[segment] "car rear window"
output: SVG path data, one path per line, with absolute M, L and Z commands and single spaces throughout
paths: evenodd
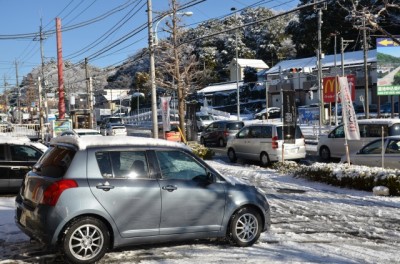
M 299 126 L 296 126 L 295 133 L 295 138 L 298 139 L 302 138 L 303 136 L 303 135 Z M 278 128 L 277 126 L 278 140 L 282 140 L 283 139 L 283 135 L 282 130 L 283 126 L 279 126 Z M 288 133 L 284 135 L 284 140 L 289 140 L 293 138 L 293 135 L 292 135 Z
M 244 123 L 240 122 L 238 123 L 229 123 L 226 125 L 226 129 L 229 130 L 237 130 L 241 129 L 244 125 Z
M 72 149 L 63 147 L 57 147 L 53 147 L 49 148 L 38 162 L 34 167 L 34 171 L 39 175 L 55 178 L 61 178 L 68 169 L 73 158 L 76 152 Z

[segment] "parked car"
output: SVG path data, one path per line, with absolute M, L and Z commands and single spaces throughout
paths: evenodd
M 200 139 L 200 143 L 204 145 L 211 144 L 218 144 L 218 146 L 222 147 L 226 146 L 228 139 L 233 137 L 244 125 L 244 121 L 224 120 L 215 121 L 209 125 L 201 132 Z
M 0 192 L 7 193 L 14 193 L 18 192 L 25 174 L 29 171 L 42 155 L 46 151 L 47 147 L 40 143 L 31 141 L 26 137 L 18 137 L 0 136 Z
M 214 117 L 212 115 L 205 113 L 198 112 L 197 114 L 196 112 L 196 117 L 197 127 L 198 131 L 201 131 L 210 124 L 215 121 Z
M 277 107 L 268 107 L 270 108 L 265 108 L 262 110 L 258 112 L 254 115 L 254 119 L 267 119 L 280 118 L 281 116 L 281 109 Z
M 232 140 L 228 141 L 227 150 L 228 159 L 232 162 L 236 162 L 238 158 L 250 160 L 260 161 L 262 166 L 268 166 L 271 162 L 282 161 L 282 147 L 284 160 L 299 160 L 305 158 L 306 154 L 305 143 L 304 137 L 298 125 L 292 129 L 280 123 L 273 123 L 251 124 L 243 127 Z
M 363 147 L 358 151 L 349 154 L 350 163 L 356 165 L 361 165 L 375 167 L 381 167 L 393 169 L 400 169 L 400 136 L 390 136 L 383 139 L 376 139 Z M 345 154 L 341 159 L 341 163 L 347 163 L 347 157 Z
M 360 133 L 360 140 L 347 140 L 349 152 L 355 152 L 368 143 L 383 136 L 387 136 L 400 135 L 400 119 L 364 119 L 358 120 L 358 124 Z M 328 160 L 332 158 L 340 158 L 346 153 L 345 144 L 345 133 L 343 123 L 334 129 L 326 135 L 320 135 L 319 138 L 317 148 L 317 152 L 322 160 Z
M 18 227 L 31 238 L 40 241 L 49 247 L 58 247 L 68 261 L 75 263 L 93 263 L 101 259 L 108 250 L 134 245 L 205 238 L 219 238 L 228 237 L 231 242 L 239 246 L 250 246 L 258 240 L 260 233 L 269 229 L 270 223 L 270 208 L 265 194 L 256 187 L 243 184 L 223 176 L 198 157 L 185 144 L 157 139 L 120 136 L 109 142 L 100 137 L 83 138 L 75 137 L 61 137 L 53 138 L 50 144 L 50 148 L 27 175 L 16 199 L 16 207 L 15 220 Z
M 74 129 L 72 130 L 68 130 L 64 131 L 59 135 L 62 136 L 76 136 L 80 137 L 85 136 L 102 136 L 102 133 L 101 135 L 100 131 L 93 129 Z
M 106 124 L 101 126 L 100 129 L 101 134 L 105 136 L 121 136 L 121 135 L 125 136 L 127 135 L 127 131 L 126 126 L 120 123 L 108 123 Z

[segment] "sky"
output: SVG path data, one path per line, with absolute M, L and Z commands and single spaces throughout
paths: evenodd
M 56 16 L 61 19 L 63 60 L 68 60 L 74 63 L 81 62 L 88 58 L 89 64 L 100 67 L 115 66 L 120 64 L 130 56 L 148 45 L 148 28 L 143 26 L 147 25 L 147 0 L 60 0 L 56 1 L 52 0 L 0 0 L 0 8 L 2 12 L 0 19 L 0 93 L 2 93 L 5 85 L 9 87 L 16 85 L 18 72 L 18 83 L 34 68 L 41 65 L 41 42 L 44 61 L 57 60 L 57 54 L 56 37 L 54 33 Z M 186 26 L 194 27 L 199 23 L 214 18 L 218 18 L 232 14 L 231 7 L 240 10 L 248 6 L 262 6 L 278 11 L 286 11 L 295 8 L 299 0 L 203 0 L 180 0 L 181 6 L 193 2 L 198 3 L 180 12 L 193 12 L 192 16 L 185 16 L 183 22 Z M 152 0 L 153 18 L 156 18 L 158 13 L 168 11 L 168 0 Z M 162 30 L 165 19 L 158 27 L 158 39 L 167 36 Z M 40 42 L 40 27 L 42 27 L 43 36 Z

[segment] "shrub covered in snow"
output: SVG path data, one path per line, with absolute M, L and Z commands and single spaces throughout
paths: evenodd
M 209 148 L 205 147 L 205 146 L 195 142 L 189 142 L 188 145 L 192 150 L 194 154 L 205 160 L 210 159 L 214 156 L 215 152 Z
M 400 196 L 400 170 L 384 169 L 377 167 L 360 166 L 337 163 L 315 163 L 311 165 L 302 165 L 291 162 L 279 162 L 274 164 L 274 168 L 283 173 L 290 173 L 295 177 L 299 177 L 322 182 L 337 186 L 368 191 L 372 191 L 375 186 L 386 186 L 389 190 L 391 195 Z

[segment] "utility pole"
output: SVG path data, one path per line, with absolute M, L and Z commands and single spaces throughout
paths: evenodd
M 85 75 L 86 79 L 87 95 L 87 107 L 89 111 L 89 120 L 88 125 L 90 129 L 93 129 L 93 103 L 92 84 L 92 79 L 93 78 L 89 77 L 88 60 L 89 59 L 85 58 Z
M 239 72 L 238 53 L 238 29 L 235 29 L 235 56 L 236 64 L 235 62 L 236 70 L 236 79 L 237 97 L 237 119 L 239 122 L 240 118 L 240 98 L 239 79 Z M 238 19 L 237 12 L 235 12 L 235 20 L 237 24 Z M 231 11 L 236 11 L 236 8 L 232 6 Z M 237 28 L 237 25 L 236 26 Z
M 41 64 L 41 71 L 43 84 L 44 96 L 44 104 L 45 112 L 46 122 L 48 122 L 48 118 L 47 99 L 47 94 L 45 81 L 46 81 L 44 73 L 44 60 L 43 41 L 45 38 L 44 39 L 42 28 L 42 19 L 41 22 L 39 38 L 40 44 Z M 42 96 L 41 94 L 40 96 Z
M 154 42 L 153 32 L 152 9 L 152 4 L 151 0 L 147 0 L 148 23 L 148 35 L 149 39 L 148 40 L 149 58 L 150 62 L 150 70 L 151 92 L 151 104 L 153 132 L 153 138 L 157 139 L 158 137 L 158 126 L 157 99 L 156 95 L 155 74 L 155 68 L 154 51 L 154 47 L 153 40 Z
M 44 124 L 43 120 L 42 97 L 42 90 L 41 79 L 42 78 L 38 77 L 37 81 L 39 96 L 39 119 L 40 133 L 40 137 L 42 144 L 44 141 Z
M 319 96 L 320 106 L 319 127 L 319 134 L 321 134 L 321 128 L 323 121 L 324 110 L 323 97 L 322 76 L 322 69 L 321 60 L 322 54 L 321 37 L 322 17 L 322 9 L 318 7 L 318 49 L 317 53 L 318 79 L 318 86 Z
M 365 90 L 365 94 L 364 98 L 365 102 L 365 118 L 368 119 L 369 119 L 369 98 L 368 75 L 368 71 L 367 56 L 368 50 L 366 33 L 367 27 L 366 29 L 365 15 L 365 11 L 363 11 L 362 20 L 363 40 L 363 44 L 364 68 L 364 72 Z
M 4 99 L 5 111 L 7 115 L 8 118 L 8 101 L 7 86 L 8 84 L 6 80 L 6 76 L 5 73 L 3 77 L 4 79 Z
M 18 123 L 21 124 L 21 115 L 20 98 L 21 94 L 20 93 L 19 81 L 17 80 L 19 79 L 18 74 L 18 63 L 15 59 L 16 76 L 16 85 L 18 93 L 17 101 L 18 117 Z

